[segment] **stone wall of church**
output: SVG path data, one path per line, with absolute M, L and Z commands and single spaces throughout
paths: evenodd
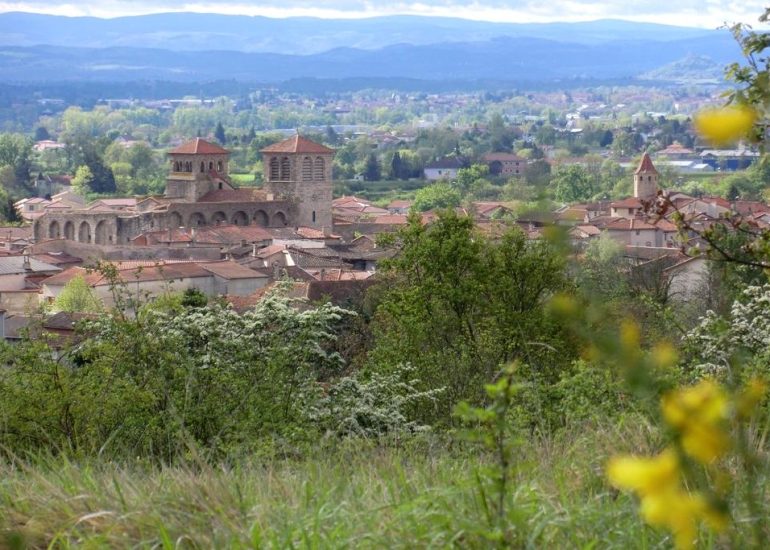
M 333 154 L 300 154 L 271 155 L 263 158 L 265 189 L 269 192 L 281 197 L 291 197 L 297 204 L 297 217 L 294 225 L 317 228 L 332 228 L 332 214 L 331 210 Z M 322 171 L 317 170 L 320 160 L 323 165 Z
M 229 173 L 228 160 L 228 155 L 174 155 L 170 158 L 171 168 L 167 183 L 166 196 L 172 198 L 178 198 L 193 202 L 197 200 L 208 192 L 215 189 L 215 185 L 211 180 L 209 174 L 212 169 L 225 177 Z

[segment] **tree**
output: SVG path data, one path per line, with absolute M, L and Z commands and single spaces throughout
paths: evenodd
M 588 200 L 593 197 L 597 190 L 594 186 L 589 175 L 583 166 L 579 165 L 560 166 L 553 175 L 552 182 L 555 188 L 555 196 L 557 200 L 566 203 L 571 203 Z
M 35 141 L 39 141 L 50 140 L 51 138 L 50 134 L 47 129 L 43 126 L 38 126 L 35 130 L 35 135 L 34 137 Z
M 116 190 L 116 184 L 113 172 L 109 167 L 105 166 L 102 158 L 92 146 L 84 151 L 83 159 L 90 171 L 92 176 L 89 187 L 92 192 L 99 193 L 114 193 Z
M 425 187 L 416 192 L 413 207 L 417 212 L 422 212 L 438 208 L 453 208 L 459 206 L 461 201 L 461 194 L 448 183 L 439 182 Z
M 56 298 L 53 305 L 53 310 L 71 313 L 98 313 L 104 311 L 104 306 L 100 299 L 96 296 L 91 288 L 87 283 L 82 275 L 77 275 L 68 282 Z
M 376 154 L 370 153 L 367 158 L 364 170 L 363 176 L 366 181 L 377 181 L 381 180 L 381 166 Z
M 224 127 L 221 122 L 222 121 L 218 121 L 216 126 L 214 134 L 216 140 L 222 145 L 226 145 L 227 141 Z
M 397 236 L 402 245 L 401 253 L 384 264 L 381 272 L 383 296 L 375 314 L 375 348 L 372 353 L 373 368 L 388 369 L 397 364 L 409 362 L 415 366 L 417 375 L 428 388 L 447 386 L 442 402 L 447 412 L 460 398 L 477 402 L 483 398 L 483 381 L 492 379 L 500 366 L 519 358 L 543 373 L 555 373 L 570 355 L 568 341 L 557 336 L 559 330 L 549 319 L 543 304 L 547 297 L 565 287 L 564 261 L 554 247 L 544 241 L 530 241 L 518 227 L 510 227 L 499 240 L 489 240 L 475 230 L 473 219 L 448 211 L 440 212 L 436 221 L 425 227 L 417 215 L 410 215 L 409 224 Z
M 13 184 L 17 191 L 21 193 L 28 193 L 33 190 L 30 184 L 32 163 L 31 159 L 32 153 L 32 145 L 31 141 L 21 134 L 8 134 L 4 133 L 0 135 L 0 167 L 4 166 L 8 166 L 12 168 L 14 176 L 14 180 Z
M 390 179 L 403 179 L 404 170 L 399 151 L 396 151 L 393 156 L 391 161 L 390 172 Z
M 93 175 L 89 167 L 85 165 L 78 167 L 74 176 L 71 182 L 73 188 L 76 193 L 84 197 L 89 191 L 90 192 L 93 181 Z
M 483 186 L 488 181 L 484 179 L 489 173 L 489 167 L 485 164 L 474 164 L 469 167 L 459 169 L 454 184 L 455 186 L 461 194 L 467 194 L 475 187 Z

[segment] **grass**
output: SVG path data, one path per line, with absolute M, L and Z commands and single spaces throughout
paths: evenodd
M 398 448 L 385 448 L 359 443 L 341 445 L 300 460 L 253 461 L 213 466 L 192 461 L 184 465 L 160 466 L 137 461 L 121 464 L 98 460 L 73 461 L 62 457 L 37 457 L 0 463 L 0 548 L 74 548 L 483 548 L 491 545 L 477 479 L 484 460 L 464 445 L 425 443 Z M 508 495 L 508 525 L 516 548 L 653 548 L 666 546 L 666 535 L 646 528 L 638 518 L 633 498 L 613 492 L 604 481 L 603 463 L 619 446 L 628 450 L 648 450 L 654 437 L 638 426 L 630 429 L 620 427 L 572 430 L 563 437 L 531 440 L 521 448 L 514 483 Z

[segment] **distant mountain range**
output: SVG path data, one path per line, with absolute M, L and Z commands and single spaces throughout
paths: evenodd
M 524 37 L 584 44 L 599 44 L 632 38 L 644 41 L 668 41 L 727 34 L 721 31 L 612 20 L 574 23 L 524 24 L 496 23 L 437 17 L 397 16 L 362 19 L 324 19 L 297 17 L 282 19 L 259 17 L 190 13 L 173 13 L 104 19 L 85 17 L 68 17 L 11 12 L 0 14 L 0 46 L 19 46 L 52 45 L 89 48 L 138 47 L 179 51 L 196 50 L 222 50 L 302 55 L 324 52 L 336 48 L 377 49 L 396 44 L 426 45 L 447 42 L 477 42 L 505 36 L 516 38 Z
M 713 68 L 740 59 L 740 50 L 728 32 L 619 21 L 541 24 L 500 24 L 453 19 L 410 17 L 387 17 L 359 20 L 283 19 L 179 13 L 113 19 L 71 18 L 17 13 L 0 14 L 0 69 L 6 82 L 163 80 L 189 82 L 228 79 L 247 82 L 282 82 L 293 79 L 373 79 L 394 78 L 445 81 L 491 80 L 526 83 L 572 79 L 622 79 L 657 75 L 670 80 L 681 60 L 709 58 L 709 79 L 713 79 Z

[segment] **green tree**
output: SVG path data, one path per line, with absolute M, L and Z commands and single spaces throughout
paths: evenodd
M 71 182 L 73 188 L 76 193 L 84 197 L 91 189 L 93 181 L 93 175 L 89 167 L 85 165 L 78 167 L 74 176 Z
M 82 275 L 77 275 L 68 282 L 56 298 L 53 304 L 53 310 L 71 313 L 97 313 L 104 310 L 104 306 L 100 299 L 96 296 L 93 290 L 87 283 Z
M 588 200 L 596 194 L 597 190 L 593 184 L 592 179 L 584 167 L 580 165 L 560 166 L 553 175 L 552 180 L 552 184 L 555 189 L 555 197 L 558 201 L 566 203 L 571 203 Z
M 32 191 L 31 183 L 32 153 L 32 142 L 27 138 L 20 134 L 10 134 L 4 133 L 0 135 L 0 167 L 5 166 L 12 167 L 14 178 L 12 189 L 20 194 L 25 194 Z
M 434 209 L 449 208 L 453 208 L 459 206 L 461 201 L 461 194 L 449 184 L 442 182 L 438 182 L 420 189 L 415 194 L 415 198 L 413 204 L 413 208 L 419 212 L 422 212 Z
M 472 218 L 445 211 L 429 226 L 422 225 L 419 215 L 411 215 L 408 226 L 397 235 L 403 246 L 398 257 L 384 265 L 382 271 L 384 293 L 375 315 L 376 344 L 371 356 L 376 369 L 409 362 L 417 368 L 417 376 L 430 388 L 447 386 L 442 401 L 447 419 L 453 405 L 463 398 L 476 402 L 483 398 L 482 382 L 491 379 L 501 365 L 520 359 L 545 373 L 555 373 L 570 355 L 569 347 L 543 308 L 544 300 L 567 285 L 562 256 L 546 241 L 530 241 L 518 227 L 510 227 L 499 240 L 489 240 L 476 231 Z
M 46 127 L 42 126 L 38 126 L 35 130 L 35 134 L 34 137 L 35 141 L 39 141 L 50 140 L 51 138 L 50 134 Z
M 485 178 L 489 173 L 489 167 L 485 164 L 474 164 L 467 168 L 459 168 L 454 184 L 462 195 L 469 193 L 474 187 L 482 187 L 488 182 Z
M 370 153 L 367 158 L 363 174 L 365 181 L 377 181 L 381 180 L 382 175 L 380 162 L 375 153 Z
M 404 168 L 399 151 L 396 151 L 393 155 L 391 162 L 389 175 L 391 179 L 403 179 L 404 172 Z
M 215 139 L 222 145 L 226 145 L 227 141 L 226 135 L 224 127 L 220 121 L 218 121 L 214 133 Z

